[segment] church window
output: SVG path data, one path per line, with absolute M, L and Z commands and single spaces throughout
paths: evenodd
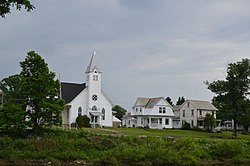
M 80 106 L 78 109 L 78 115 L 82 115 L 82 108 Z
M 98 98 L 96 94 L 95 93 L 92 97 L 92 100 L 96 101 Z
M 92 109 L 92 111 L 97 111 L 97 107 L 95 106 L 93 106 Z
M 98 81 L 98 75 L 93 75 L 93 79 L 94 81 Z
M 102 112 L 103 116 L 102 114 L 102 120 L 105 120 L 105 109 L 103 107 Z

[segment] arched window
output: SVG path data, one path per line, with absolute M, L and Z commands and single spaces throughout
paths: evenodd
M 103 116 L 102 114 L 102 120 L 105 120 L 105 109 L 103 107 L 102 112 Z
M 78 109 L 78 115 L 82 115 L 82 108 L 80 106 Z
M 93 106 L 92 109 L 92 111 L 97 111 L 97 107 L 95 106 Z

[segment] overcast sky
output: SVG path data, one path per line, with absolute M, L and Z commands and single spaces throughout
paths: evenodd
M 227 63 L 239 61 L 243 58 L 250 58 L 250 0 L 244 0 L 137 0 L 47 0 L 37 1 L 33 0 L 36 9 L 29 13 L 12 10 L 11 14 L 6 15 L 6 19 L 0 18 L 0 79 L 20 72 L 19 62 L 24 60 L 28 51 L 34 50 L 45 59 L 49 66 L 50 70 L 61 76 L 61 81 L 81 83 L 85 81 L 85 71 L 90 60 L 92 52 L 96 50 L 98 63 L 103 72 L 102 79 L 103 90 L 110 98 L 114 104 L 119 104 L 130 111 L 137 97 L 171 97 L 175 104 L 178 96 L 183 96 L 187 99 L 211 100 L 214 94 L 209 91 L 203 82 L 206 80 L 211 81 L 225 78 Z

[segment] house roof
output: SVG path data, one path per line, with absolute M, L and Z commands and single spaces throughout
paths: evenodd
M 205 110 L 218 110 L 213 104 L 208 101 L 194 100 L 186 100 L 185 103 L 187 102 L 191 102 L 189 103 L 192 104 L 196 109 Z
M 172 106 L 173 111 L 179 111 L 181 106 L 179 105 L 176 105 Z
M 113 122 L 121 122 L 121 120 L 114 116 L 113 117 Z
M 162 97 L 150 98 L 146 98 L 138 97 L 137 102 L 136 100 L 135 106 L 140 106 L 148 108 L 153 108 L 155 104 L 156 105 L 161 99 L 165 99 Z
M 64 103 L 68 103 L 70 102 L 82 91 L 86 88 L 86 84 L 85 83 L 81 84 L 75 83 L 71 83 L 61 82 L 61 91 L 62 99 L 66 102 Z

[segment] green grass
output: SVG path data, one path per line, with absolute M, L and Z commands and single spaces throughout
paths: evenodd
M 20 161 L 27 161 L 27 160 L 60 162 L 83 161 L 91 164 L 104 165 L 169 165 L 184 164 L 189 165 L 204 162 L 223 160 L 241 161 L 250 159 L 250 136 L 239 134 L 239 139 L 235 140 L 231 139 L 232 132 L 225 131 L 219 135 L 225 139 L 220 139 L 214 138 L 215 133 L 211 133 L 198 131 L 176 130 L 146 130 L 135 128 L 107 128 L 99 129 L 86 128 L 79 130 L 44 129 L 39 135 L 25 138 L 13 138 L 6 136 L 0 137 L 0 160 L 9 161 L 15 161 L 18 165 Z
M 231 139 L 232 137 L 232 131 L 222 131 L 222 133 L 216 133 L 200 131 L 185 130 L 171 129 L 160 130 L 156 129 L 152 129 L 146 130 L 138 128 L 106 128 L 102 129 L 98 128 L 94 129 L 95 128 L 83 128 L 81 130 L 96 134 L 119 135 L 139 136 L 146 136 L 161 137 L 165 137 L 184 138 L 190 138 L 213 139 L 219 139 L 217 138 L 224 139 Z M 245 135 L 240 132 L 238 132 L 238 139 L 250 140 L 250 135 Z

